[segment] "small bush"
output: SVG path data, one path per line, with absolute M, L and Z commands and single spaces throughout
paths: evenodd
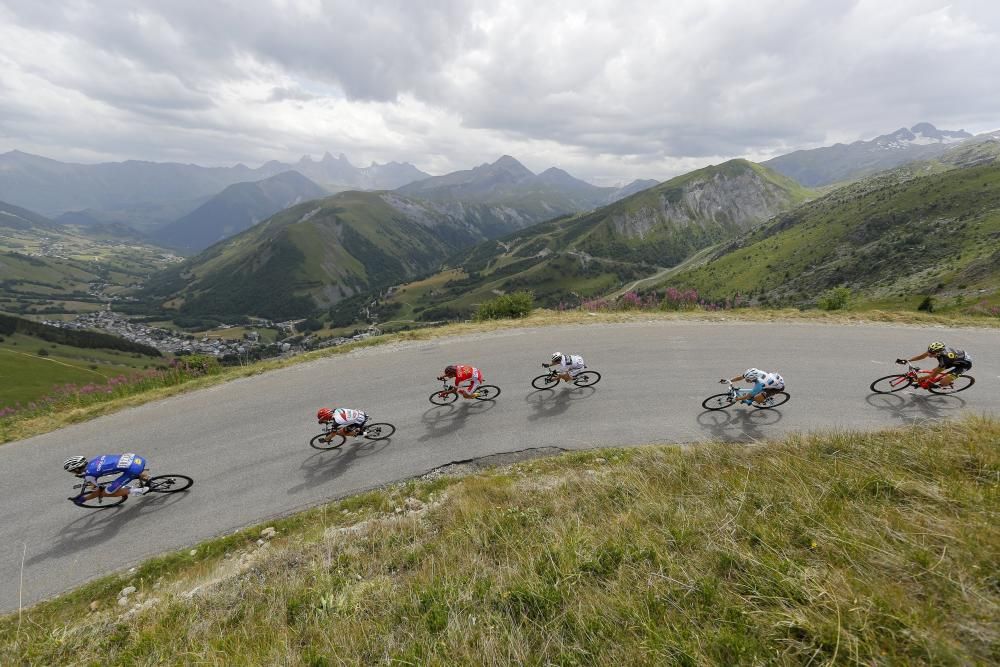
M 43 347 L 38 350 L 37 355 L 42 357 L 49 356 L 49 354 L 48 350 Z
M 527 316 L 532 312 L 534 297 L 532 293 L 527 291 L 519 291 L 503 295 L 479 305 L 475 317 L 476 321 L 510 318 L 519 318 Z
M 849 302 L 851 295 L 851 290 L 846 287 L 837 287 L 829 290 L 820 297 L 817 302 L 820 309 L 829 311 L 845 309 Z
M 935 305 L 935 299 L 931 296 L 927 294 L 918 306 L 916 310 L 930 313 L 934 311 Z
M 307 318 L 298 324 L 296 328 L 300 331 L 305 332 L 311 332 L 319 330 L 323 327 L 323 323 L 314 318 Z

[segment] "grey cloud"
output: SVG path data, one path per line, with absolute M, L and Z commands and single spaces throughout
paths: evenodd
M 299 88 L 291 87 L 273 87 L 266 101 L 271 102 L 279 102 L 288 100 L 297 101 L 311 101 L 317 99 L 318 97 Z
M 0 45 L 0 85 L 10 90 L 18 76 L 23 97 L 16 105 L 0 103 L 0 125 L 6 142 L 92 150 L 151 158 L 182 154 L 194 161 L 288 159 L 301 152 L 344 151 L 355 161 L 399 159 L 463 168 L 507 151 L 530 163 L 531 152 L 581 165 L 587 156 L 618 156 L 630 176 L 644 164 L 660 169 L 668 162 L 781 152 L 827 142 L 830 137 L 868 137 L 925 119 L 951 129 L 1000 127 L 1000 94 L 992 64 L 1000 43 L 1000 7 L 991 2 L 927 0 L 816 3 L 766 0 L 749 4 L 714 0 L 635 0 L 626 7 L 610 0 L 590 0 L 570 4 L 445 0 L 434 2 L 329 0 L 312 2 L 247 0 L 236 5 L 189 0 L 165 2 L 113 0 L 46 3 L 33 0 L 0 0 L 0 30 L 23 30 L 54 42 L 27 56 Z M 114 123 L 84 118 L 75 121 L 31 98 L 35 80 L 47 81 L 52 94 L 77 92 L 97 104 L 87 113 L 108 115 Z M 274 107 L 274 116 L 264 116 L 267 103 L 297 102 Z

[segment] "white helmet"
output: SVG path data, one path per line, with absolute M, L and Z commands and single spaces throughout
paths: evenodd
M 88 462 L 87 458 L 83 456 L 74 456 L 65 460 L 64 465 L 64 469 L 69 472 L 75 472 L 86 466 Z
M 554 362 L 561 361 L 564 355 L 560 352 L 554 352 L 551 356 L 551 361 Z
M 750 368 L 745 370 L 743 374 L 744 379 L 749 382 L 756 382 L 764 372 L 756 368 Z

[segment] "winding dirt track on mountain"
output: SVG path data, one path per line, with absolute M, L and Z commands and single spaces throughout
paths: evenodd
M 749 442 L 796 431 L 826 428 L 872 429 L 975 413 L 1000 414 L 1000 360 L 988 356 L 1000 348 L 1000 331 L 880 325 L 660 321 L 533 328 L 368 348 L 243 379 L 142 406 L 0 448 L 0 469 L 17 485 L 7 492 L 0 531 L 0 610 L 17 609 L 20 591 L 26 605 L 162 552 L 183 547 L 277 515 L 421 473 L 456 460 L 539 447 L 583 448 L 716 439 Z M 132 499 L 119 508 L 102 511 L 80 510 L 66 501 L 73 479 L 60 468 L 67 455 L 135 451 L 148 457 L 152 473 L 187 473 L 197 480 L 189 493 Z M 871 380 L 897 371 L 893 358 L 915 354 L 937 337 L 972 352 L 976 385 L 966 393 L 941 398 L 912 391 L 886 397 L 869 394 Z M 731 408 L 727 413 L 704 412 L 701 400 L 722 390 L 716 379 L 734 375 L 751 365 L 783 373 L 793 400 L 773 412 Z M 307 441 L 318 431 L 314 415 L 320 405 L 367 409 L 374 421 L 392 421 L 399 429 L 390 442 L 354 444 L 326 453 L 308 448 Z M 495 403 L 467 402 L 436 409 L 426 399 L 439 385 L 433 378 L 451 362 L 473 363 L 504 391 Z M 528 384 L 554 350 L 581 354 L 604 379 L 594 388 L 535 392 Z

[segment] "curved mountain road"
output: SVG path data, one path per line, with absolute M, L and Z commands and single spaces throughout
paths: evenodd
M 146 405 L 30 439 L 0 446 L 0 470 L 17 485 L 7 491 L 0 526 L 0 611 L 9 611 L 58 593 L 161 552 L 181 548 L 261 520 L 423 472 L 455 460 L 542 446 L 572 448 L 717 439 L 744 441 L 817 428 L 876 428 L 974 413 L 1000 413 L 1000 342 L 1000 330 L 922 328 L 882 325 L 834 326 L 808 323 L 680 322 L 659 321 L 610 325 L 599 324 L 537 328 L 370 348 L 303 364 Z M 135 451 L 149 458 L 151 473 L 183 472 L 196 478 L 196 485 L 186 494 L 131 499 L 119 508 L 100 511 L 82 510 L 65 501 L 75 481 L 60 468 L 67 455 Z M 887 398 L 869 394 L 872 379 L 897 371 L 893 358 L 913 355 L 937 337 L 972 353 L 977 384 L 967 392 L 943 398 L 909 390 Z M 717 378 L 734 375 L 751 365 L 783 373 L 793 400 L 772 412 L 734 408 L 725 413 L 703 412 L 700 402 L 721 390 Z M 322 405 L 367 409 L 374 421 L 392 421 L 399 429 L 390 442 L 353 444 L 325 453 L 308 448 L 307 441 L 316 433 L 315 410 Z M 483 369 L 487 381 L 504 389 L 496 403 L 467 402 L 436 409 L 426 399 L 440 384 L 433 378 L 450 362 L 472 363 Z M 528 384 L 554 349 L 581 354 L 604 378 L 595 388 L 534 392 Z

